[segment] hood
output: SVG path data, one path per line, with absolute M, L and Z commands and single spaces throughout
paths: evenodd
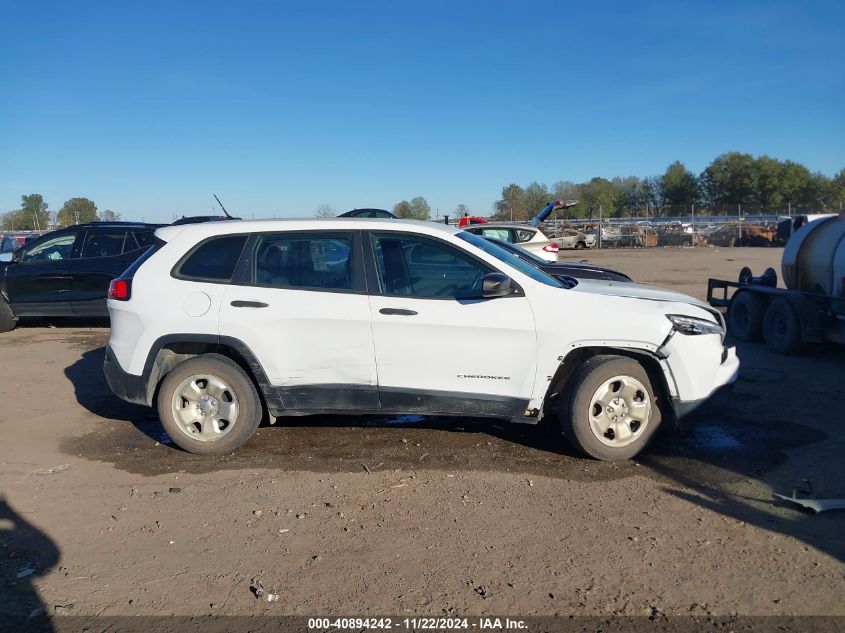
M 653 301 L 689 304 L 705 310 L 716 318 L 717 322 L 722 323 L 721 314 L 706 303 L 691 296 L 662 288 L 643 284 L 594 280 L 579 280 L 578 285 L 571 289 L 573 291 L 604 295 L 648 300 Z

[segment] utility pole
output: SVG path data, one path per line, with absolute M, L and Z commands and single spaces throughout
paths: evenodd
M 602 207 L 600 204 L 599 211 L 599 227 L 598 234 L 599 240 L 598 247 L 601 248 L 602 246 Z
M 691 246 L 695 246 L 695 205 L 692 203 L 691 208 L 692 212 L 691 225 Z

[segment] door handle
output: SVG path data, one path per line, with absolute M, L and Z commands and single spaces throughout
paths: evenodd
M 382 314 L 389 315 L 411 316 L 419 314 L 416 311 L 407 309 L 389 308 L 383 308 L 378 311 Z
M 269 307 L 269 304 L 263 302 L 253 301 L 239 300 L 231 301 L 230 305 L 234 307 L 257 308 L 264 308 Z

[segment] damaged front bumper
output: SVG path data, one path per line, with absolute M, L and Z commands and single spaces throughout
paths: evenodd
M 738 376 L 740 363 L 734 347 L 723 347 L 721 343 L 713 345 L 712 337 L 704 337 L 712 340 L 696 340 L 700 337 L 675 336 L 662 349 L 667 354 L 662 362 L 671 391 L 671 401 L 677 421 L 694 412 L 717 411 L 724 408 L 727 404 Z

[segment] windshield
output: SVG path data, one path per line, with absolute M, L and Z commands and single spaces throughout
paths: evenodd
M 521 247 L 506 241 L 495 238 L 485 238 L 487 239 L 504 250 L 513 254 L 539 268 L 541 268 L 549 263 Z
M 543 272 L 538 268 L 526 262 L 515 254 L 507 251 L 486 239 L 474 234 L 464 231 L 457 234 L 457 237 L 473 245 L 519 271 L 534 280 L 547 285 L 560 288 L 564 286 L 559 281 Z

